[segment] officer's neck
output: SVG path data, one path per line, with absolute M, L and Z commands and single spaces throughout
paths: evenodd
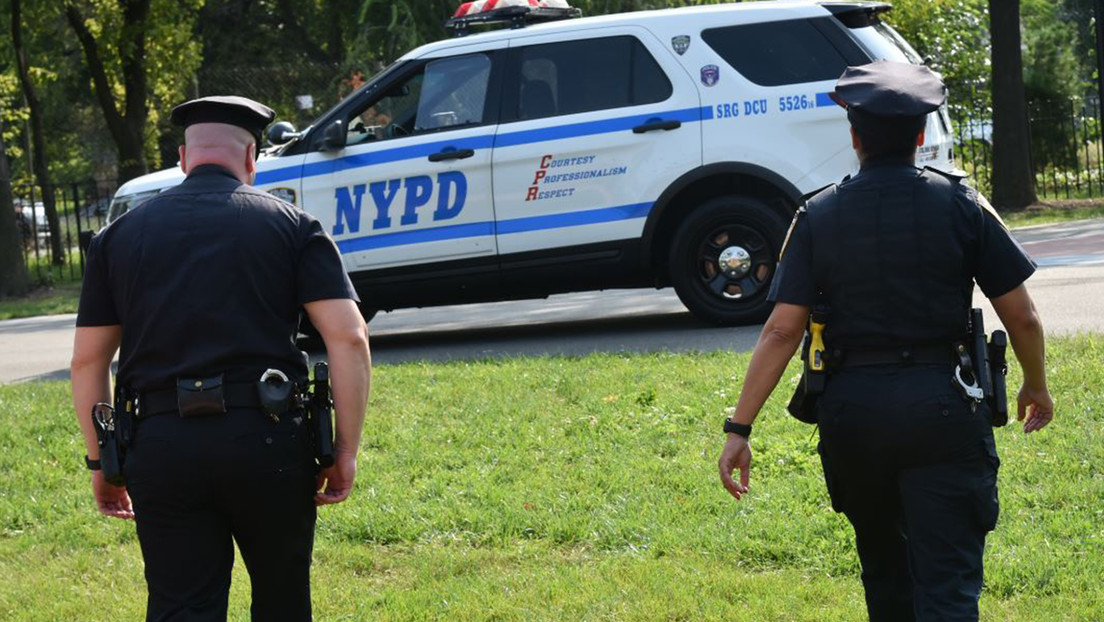
M 886 166 L 910 166 L 915 167 L 915 151 L 907 155 L 889 155 L 867 156 L 860 154 L 860 170 L 865 170 L 871 168 L 876 168 Z

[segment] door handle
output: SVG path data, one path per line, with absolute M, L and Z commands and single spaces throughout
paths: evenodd
M 671 120 L 665 121 L 656 119 L 658 120 L 650 120 L 643 124 L 632 128 L 633 133 L 640 134 L 648 132 L 661 130 L 666 131 L 677 129 L 681 126 L 681 122 L 677 120 Z
M 459 150 L 452 148 L 447 148 L 440 152 L 432 154 L 428 156 L 429 161 L 436 162 L 451 160 L 465 159 L 473 156 L 475 152 L 473 149 L 463 149 Z

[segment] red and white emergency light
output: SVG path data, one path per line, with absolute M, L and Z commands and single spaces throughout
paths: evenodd
M 471 2 L 464 2 L 453 16 L 455 18 L 471 16 L 480 13 L 511 7 L 545 8 L 558 9 L 567 9 L 571 8 L 566 0 L 478 0 Z

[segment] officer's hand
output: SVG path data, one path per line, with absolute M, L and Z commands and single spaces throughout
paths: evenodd
M 1033 389 L 1023 384 L 1018 395 L 1018 410 L 1017 419 L 1024 422 L 1024 433 L 1030 433 L 1041 429 L 1051 422 L 1054 415 L 1054 406 L 1053 401 L 1047 389 Z
M 316 483 L 316 490 L 315 501 L 316 505 L 335 504 L 344 501 L 349 495 L 353 487 L 356 474 L 356 452 L 344 452 L 339 449 L 336 453 L 334 465 L 321 471 L 318 476 Z
M 128 520 L 134 519 L 134 514 L 130 498 L 125 487 L 117 487 L 106 482 L 101 470 L 92 471 L 92 482 L 94 497 L 97 504 L 98 511 L 105 516 Z
M 730 433 L 719 460 L 719 468 L 722 483 L 728 492 L 738 500 L 749 491 L 750 466 L 752 455 L 748 439 L 737 434 Z M 739 483 L 733 479 L 732 474 L 737 468 L 740 472 Z

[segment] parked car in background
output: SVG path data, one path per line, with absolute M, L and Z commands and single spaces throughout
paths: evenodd
M 17 224 L 20 230 L 21 237 L 25 245 L 34 246 L 36 236 L 40 245 L 47 243 L 50 230 L 44 204 L 40 202 L 33 202 L 21 199 L 15 199 L 12 204 L 17 216 Z

